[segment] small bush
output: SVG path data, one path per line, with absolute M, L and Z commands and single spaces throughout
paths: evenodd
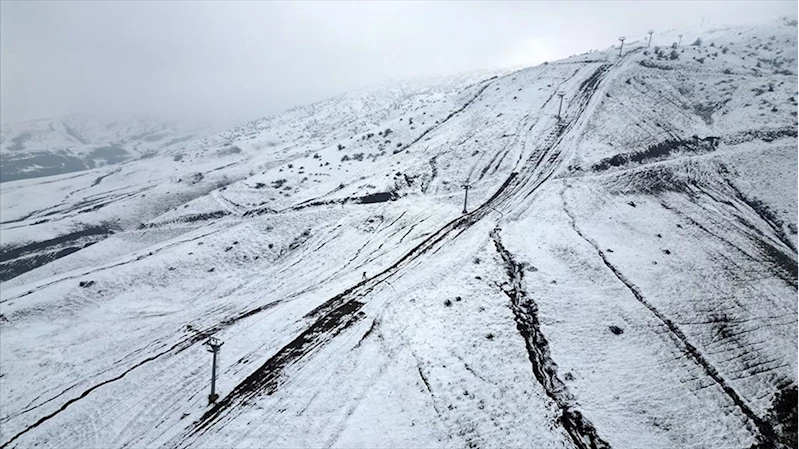
M 732 72 L 729 68 L 725 68 L 727 69 L 724 69 L 723 73 L 726 74 L 732 74 Z
M 690 45 L 695 46 L 700 46 L 702 45 L 702 41 L 701 38 L 698 38 Z
M 452 305 L 452 301 L 450 299 L 446 299 L 444 302 L 445 307 L 451 307 Z

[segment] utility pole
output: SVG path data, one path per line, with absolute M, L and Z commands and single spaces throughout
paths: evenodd
M 218 339 L 214 337 L 210 337 L 205 344 L 208 351 L 213 353 L 212 366 L 211 391 L 208 397 L 209 404 L 214 404 L 218 398 L 218 394 L 216 394 L 215 390 L 215 386 L 217 375 L 217 356 L 223 344 L 223 342 Z
M 652 36 L 654 32 L 653 30 L 648 30 L 649 38 L 649 39 L 648 43 L 647 48 L 649 48 L 651 44 Z
M 464 202 L 462 214 L 468 214 L 467 207 L 468 191 L 471 186 L 466 181 L 462 186 L 465 190 Z
M 683 36 L 683 34 L 679 34 L 678 37 L 678 46 L 682 45 L 681 44 L 681 40 Z
M 560 100 L 558 113 L 557 117 L 560 121 L 561 117 L 561 113 L 563 98 L 565 94 L 563 91 L 558 91 L 557 94 Z
M 624 36 L 622 36 L 617 39 L 621 42 L 620 49 L 620 53 L 619 55 L 621 58 L 623 49 L 623 44 L 626 39 L 626 37 Z

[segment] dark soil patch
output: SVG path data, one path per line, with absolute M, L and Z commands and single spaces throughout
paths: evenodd
M 720 139 L 716 137 L 711 137 L 701 138 L 697 137 L 689 140 L 675 139 L 666 140 L 650 146 L 643 150 L 627 153 L 622 153 L 601 160 L 591 168 L 595 171 L 603 171 L 615 167 L 621 167 L 637 163 L 648 163 L 666 159 L 673 154 L 678 151 L 695 154 L 699 154 L 708 153 L 716 150 Z
M 171 223 L 190 223 L 221 218 L 231 214 L 227 211 L 220 210 L 206 213 L 190 214 L 184 215 L 167 221 L 155 223 L 148 223 L 139 225 L 138 229 L 143 229 L 159 227 Z
M 372 194 L 357 198 L 357 201 L 362 204 L 366 204 L 379 203 L 396 200 L 398 196 L 393 192 L 381 192 Z

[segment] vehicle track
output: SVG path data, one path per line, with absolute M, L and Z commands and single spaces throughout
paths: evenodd
M 264 393 L 270 394 L 279 388 L 279 381 L 287 367 L 298 362 L 345 330 L 364 316 L 360 310 L 366 302 L 365 298 L 374 288 L 428 251 L 441 246 L 446 239 L 453 239 L 511 198 L 528 189 L 535 190 L 555 171 L 559 153 L 553 153 L 547 160 L 546 166 L 540 166 L 546 155 L 550 153 L 584 110 L 609 66 L 603 65 L 581 85 L 577 97 L 578 109 L 571 120 L 560 121 L 539 149 L 527 159 L 519 171 L 510 174 L 493 196 L 472 212 L 454 219 L 430 235 L 391 266 L 374 276 L 366 279 L 329 300 L 309 313 L 306 318 L 314 320 L 310 326 L 253 372 L 212 408 L 208 410 L 198 422 L 187 430 L 174 445 L 181 446 L 208 429 L 248 399 Z M 0 449 L 8 447 L 26 433 L 57 415 L 98 388 L 121 379 L 133 370 L 168 353 L 179 352 L 220 330 L 228 327 L 243 319 L 259 313 L 273 306 L 275 302 L 255 307 L 231 317 L 176 343 L 173 347 L 141 361 L 112 378 L 90 387 L 77 396 L 67 401 L 56 410 L 42 417 L 3 443 Z M 464 110 L 486 89 L 488 83 L 470 101 L 449 117 Z
M 737 408 L 747 417 L 753 426 L 752 431 L 762 448 L 778 448 L 783 446 L 778 444 L 779 437 L 770 423 L 755 413 L 733 387 L 727 383 L 718 371 L 690 341 L 678 326 L 651 303 L 644 298 L 639 288 L 633 284 L 608 260 L 606 255 L 594 241 L 589 238 L 577 227 L 575 218 L 566 205 L 564 197 L 563 209 L 566 214 L 573 229 L 584 241 L 593 247 L 604 264 L 622 284 L 626 287 L 639 303 L 646 307 L 668 330 L 670 335 L 681 348 L 684 353 L 703 370 L 708 377 L 712 379 Z
M 523 194 L 527 197 L 552 175 L 558 167 L 559 151 L 554 151 L 567 131 L 571 129 L 585 110 L 611 65 L 603 63 L 581 84 L 573 101 L 577 108 L 570 117 L 558 122 L 543 144 L 527 159 L 518 172 L 512 172 L 494 194 L 480 206 L 471 212 L 455 218 L 433 233 L 389 267 L 372 277 L 368 278 L 330 299 L 308 313 L 304 318 L 315 320 L 308 328 L 288 344 L 280 349 L 234 388 L 231 392 L 211 408 L 177 440 L 170 442 L 169 447 L 184 447 L 215 425 L 236 412 L 235 408 L 248 400 L 262 394 L 273 394 L 279 387 L 279 380 L 288 366 L 298 363 L 301 359 L 331 340 L 361 318 L 361 309 L 367 300 L 366 296 L 377 286 L 422 255 L 443 244 L 444 240 L 455 238 L 452 233 L 457 230 L 464 231 L 512 198 Z M 576 427 L 581 416 L 573 415 L 573 420 Z M 546 164 L 541 165 L 549 153 Z
M 484 81 L 485 84 L 478 90 L 474 96 L 467 101 L 458 109 L 452 112 L 437 124 L 430 127 L 409 143 L 398 150 L 393 151 L 396 154 L 405 151 L 412 146 L 422 140 L 425 136 L 441 127 L 452 118 L 463 111 L 477 100 L 488 87 L 492 84 L 495 79 L 491 79 Z
M 578 449 L 609 449 L 610 445 L 599 436 L 593 425 L 575 406 L 575 401 L 564 382 L 558 376 L 558 368 L 551 356 L 548 342 L 541 330 L 538 315 L 538 308 L 534 301 L 528 298 L 523 286 L 524 270 L 502 243 L 498 230 L 497 228 L 491 234 L 496 249 L 502 258 L 509 281 L 507 290 L 502 291 L 510 298 L 510 306 L 515 318 L 517 329 L 524 339 L 534 376 L 546 393 L 561 411 L 560 422 Z

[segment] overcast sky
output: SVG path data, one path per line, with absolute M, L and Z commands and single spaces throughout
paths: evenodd
M 708 24 L 743 24 L 797 16 L 797 1 L 772 2 L 593 2 L 386 2 L 376 3 L 354 2 L 179 2 L 157 1 L 101 2 L 0 2 L 0 119 L 5 123 L 75 113 L 106 115 L 150 115 L 174 119 L 211 120 L 226 127 L 390 79 L 446 74 L 543 62 L 612 45 L 618 36 L 644 33 L 649 28 L 660 30 L 699 26 L 703 16 Z

